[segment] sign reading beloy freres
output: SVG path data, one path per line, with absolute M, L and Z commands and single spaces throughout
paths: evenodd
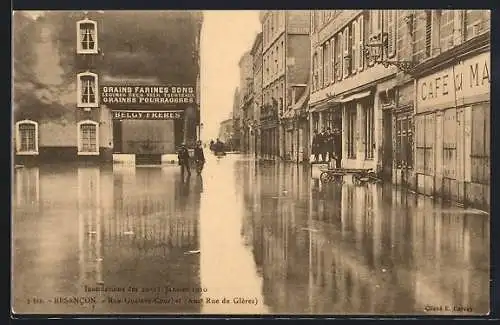
M 181 119 L 183 116 L 182 111 L 155 111 L 133 110 L 112 110 L 112 118 L 115 120 L 170 120 Z
M 187 104 L 195 104 L 196 94 L 194 87 L 190 86 L 100 86 L 100 96 L 102 104 L 121 105 L 127 105 L 131 104 L 144 105 L 164 105 Z

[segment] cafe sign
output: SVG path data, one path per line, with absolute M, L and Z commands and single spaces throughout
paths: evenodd
M 112 110 L 112 118 L 115 120 L 173 120 L 182 118 L 182 111 L 153 111 L 131 110 Z
M 417 81 L 417 112 L 422 112 L 431 110 L 440 109 L 468 104 L 489 99 L 490 91 L 491 74 L 490 63 L 490 51 L 466 60 L 428 76 L 421 78 Z
M 100 99 L 103 104 L 112 105 L 128 105 L 132 104 L 139 105 L 164 105 L 187 104 L 195 104 L 196 92 L 194 87 L 190 86 L 109 86 L 105 85 L 100 87 Z

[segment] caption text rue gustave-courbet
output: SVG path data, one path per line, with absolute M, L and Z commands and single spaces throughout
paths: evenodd
M 126 288 L 122 287 L 91 287 L 84 285 L 85 292 L 89 293 L 91 292 L 124 293 L 135 294 L 136 296 L 129 297 L 120 295 L 112 296 L 107 296 L 105 302 L 112 304 L 119 304 L 123 303 L 128 304 L 209 304 L 246 304 L 257 305 L 259 300 L 255 297 L 212 297 L 208 296 L 208 289 L 199 287 L 189 288 L 186 287 L 182 288 L 171 287 L 167 286 L 163 287 L 143 287 L 141 288 L 130 286 Z M 145 297 L 144 294 L 152 294 L 152 297 Z M 202 294 L 206 296 L 202 298 L 196 295 Z M 193 293 L 196 296 L 188 296 Z M 160 294 L 165 294 L 165 296 L 160 296 Z
M 138 305 L 159 304 L 171 304 L 175 305 L 190 304 L 238 304 L 257 305 L 259 300 L 255 297 L 243 297 L 239 296 L 227 297 L 217 297 L 209 296 L 207 288 L 188 288 L 162 287 L 140 288 L 131 286 L 127 287 L 103 287 L 105 286 L 91 287 L 84 284 L 84 290 L 87 295 L 73 296 L 59 296 L 46 299 L 39 297 L 31 297 L 27 299 L 27 304 L 41 305 L 44 304 L 69 305 L 78 305 L 82 306 L 87 305 L 94 306 L 100 304 L 134 304 Z

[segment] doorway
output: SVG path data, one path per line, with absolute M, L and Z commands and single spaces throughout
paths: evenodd
M 382 177 L 387 180 L 391 180 L 392 178 L 393 159 L 392 128 L 392 114 L 391 110 L 383 110 L 383 118 L 382 123 L 383 133 L 382 156 Z

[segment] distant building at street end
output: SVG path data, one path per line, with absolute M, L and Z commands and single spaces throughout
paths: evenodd
M 250 152 L 257 157 L 259 157 L 261 153 L 261 141 L 260 118 L 260 112 L 263 104 L 262 85 L 263 80 L 262 51 L 262 31 L 256 37 L 252 46 L 250 53 L 252 57 L 253 61 L 253 115 L 252 128 L 250 132 L 253 139 L 250 144 Z
M 223 142 L 232 148 L 234 132 L 233 125 L 233 120 L 234 119 L 230 118 L 220 122 L 220 124 L 218 136 L 219 140 Z
M 262 26 L 263 40 L 263 105 L 260 116 L 262 149 L 264 158 L 271 159 L 298 160 L 302 161 L 304 144 L 307 144 L 307 125 L 301 125 L 295 117 L 296 110 L 294 105 L 299 102 L 303 102 L 302 97 L 307 97 L 306 88 L 309 79 L 310 61 L 310 40 L 309 36 L 310 24 L 310 10 L 267 10 L 261 12 L 260 18 Z
M 232 112 L 233 128 L 233 135 L 232 140 L 233 148 L 240 150 L 241 128 L 241 123 L 240 119 L 241 113 L 240 114 L 241 109 L 240 102 L 240 91 L 238 87 L 236 87 L 233 97 L 233 108 Z

